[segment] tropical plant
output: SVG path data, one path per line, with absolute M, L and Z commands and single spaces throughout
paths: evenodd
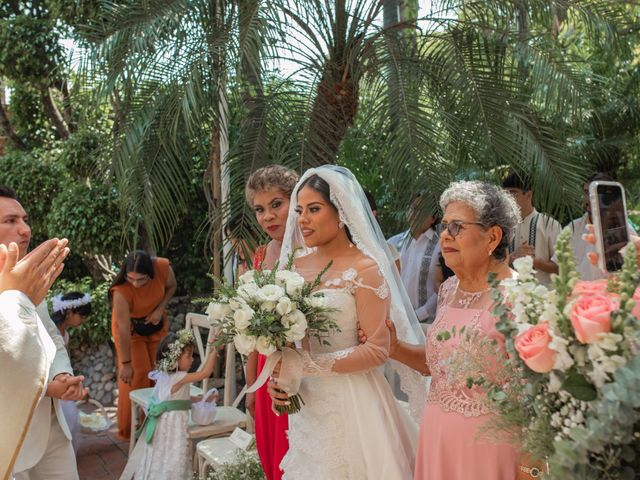
M 189 184 L 184 175 L 193 156 L 206 157 L 209 167 L 205 183 L 212 210 L 214 259 L 220 251 L 221 216 L 245 211 L 240 193 L 249 172 L 272 161 L 303 170 L 312 165 L 339 161 L 357 166 L 361 150 L 358 135 L 348 137 L 352 126 L 374 124 L 385 140 L 377 166 L 393 210 L 401 211 L 415 190 L 429 191 L 433 200 L 453 178 L 474 177 L 497 180 L 509 167 L 532 179 L 542 210 L 560 214 L 578 204 L 582 182 L 592 164 L 580 145 L 580 125 L 593 109 L 590 99 L 601 88 L 563 41 L 578 26 L 587 38 L 605 37 L 614 50 L 621 31 L 632 25 L 633 14 L 624 3 L 601 0 L 551 1 L 543 0 L 433 1 L 430 12 L 415 20 L 411 14 L 379 26 L 384 2 L 368 0 L 335 1 L 281 0 L 266 2 L 196 2 L 185 0 L 108 3 L 87 38 L 96 44 L 90 57 L 102 91 L 113 98 L 120 118 L 115 138 L 113 169 L 126 207 L 135 211 L 155 244 L 165 242 L 185 212 Z M 266 83 L 278 63 L 296 70 L 290 77 Z M 243 106 L 234 119 L 228 115 L 234 102 Z M 226 138 L 232 140 L 227 156 L 224 148 Z M 222 187 L 228 202 L 222 205 Z

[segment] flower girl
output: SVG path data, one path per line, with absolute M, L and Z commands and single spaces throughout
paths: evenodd
M 204 379 L 212 375 L 218 351 L 212 349 L 201 371 L 188 374 L 193 362 L 194 336 L 190 330 L 183 329 L 164 338 L 158 348 L 156 369 L 148 375 L 157 382 L 152 395 L 145 420 L 138 433 L 140 438 L 125 468 L 120 480 L 128 480 L 133 477 L 137 480 L 179 480 L 192 478 L 191 448 L 187 434 L 187 428 L 191 406 L 190 384 Z
M 70 340 L 69 329 L 80 326 L 88 317 L 91 313 L 92 309 L 91 303 L 92 299 L 91 295 L 75 291 L 57 295 L 52 298 L 52 311 L 51 318 L 59 330 L 65 345 L 67 348 Z M 60 404 L 66 421 L 72 436 L 72 445 L 75 453 L 79 449 L 80 436 L 80 432 L 79 411 L 75 401 L 71 400 L 60 400 Z

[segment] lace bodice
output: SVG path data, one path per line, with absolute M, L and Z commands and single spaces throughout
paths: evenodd
M 328 306 L 336 310 L 329 314 L 341 330 L 322 338 L 323 342 L 315 338 L 311 338 L 309 351 L 302 351 L 305 375 L 316 376 L 323 376 L 341 373 L 353 373 L 380 366 L 387 360 L 389 352 L 389 334 L 385 324 L 389 309 L 389 295 L 388 290 L 377 268 L 373 266 L 360 271 L 350 268 L 344 271 L 335 271 L 329 270 L 323 278 L 323 283 L 317 291 L 326 297 Z M 357 331 L 359 325 L 367 336 L 367 343 L 359 344 Z M 298 273 L 310 279 L 317 273 L 298 268 Z
M 452 277 L 442 284 L 439 296 L 439 304 L 436 318 L 427 335 L 426 350 L 426 358 L 432 374 L 432 382 L 428 402 L 439 404 L 443 410 L 458 413 L 468 417 L 480 416 L 490 412 L 486 402 L 481 401 L 485 393 L 477 387 L 470 389 L 466 388 L 466 381 L 469 376 L 480 376 L 486 373 L 478 370 L 478 375 L 468 371 L 458 372 L 451 368 L 451 358 L 471 346 L 460 343 L 465 341 L 454 335 L 448 340 L 439 340 L 438 335 L 445 331 L 451 332 L 454 326 L 458 332 L 464 326 L 466 332 L 478 331 L 481 337 L 501 338 L 495 328 L 495 319 L 490 310 L 492 304 L 481 297 L 489 297 L 489 290 L 471 294 L 456 295 L 458 284 L 457 277 Z

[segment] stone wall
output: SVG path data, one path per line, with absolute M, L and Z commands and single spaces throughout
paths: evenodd
M 113 344 L 109 342 L 104 344 L 95 346 L 82 345 L 71 349 L 70 353 L 72 364 L 75 374 L 85 376 L 85 386 L 89 388 L 90 396 L 106 406 L 112 405 L 117 398 L 118 393 L 117 386 L 117 377 L 116 354 Z M 191 297 L 174 297 L 168 304 L 170 331 L 174 332 L 185 326 L 186 313 L 202 310 L 201 306 L 192 304 Z

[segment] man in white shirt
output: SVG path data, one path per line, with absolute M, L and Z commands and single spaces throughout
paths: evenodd
M 438 266 L 439 238 L 433 227 L 437 221 L 434 213 L 427 216 L 419 215 L 422 205 L 423 195 L 417 195 L 409 207 L 407 216 L 410 226 L 402 241 L 400 250 L 401 278 L 419 321 L 425 324 L 430 324 L 434 321 L 437 304 L 437 292 L 435 288 L 435 271 Z
M 53 239 L 44 243 L 23 260 L 18 261 L 19 250 L 17 244 L 11 243 L 8 249 L 4 244 L 0 244 L 0 366 L 0 384 L 4 389 L 0 399 L 0 423 L 3 429 L 0 439 L 0 478 L 9 478 L 38 404 L 45 393 L 50 367 L 57 350 L 37 315 L 35 305 L 42 301 L 51 285 L 62 270 L 62 262 L 67 254 L 66 242 Z
M 87 391 L 82 384 L 83 378 L 74 376 L 64 343 L 57 328 L 49 316 L 46 302 L 40 302 L 36 309 L 39 331 L 45 330 L 55 348 L 49 369 L 45 393 L 35 407 L 32 419 L 14 465 L 14 475 L 16 480 L 78 480 L 77 467 L 71 441 L 71 436 L 59 404 L 59 399 L 80 400 L 86 395 Z M 18 245 L 20 259 L 25 258 L 32 237 L 25 210 L 17 200 L 13 189 L 0 185 L 0 244 L 7 246 L 12 242 Z
M 595 173 L 589 177 L 583 186 L 583 207 L 585 211 L 584 215 L 574 220 L 567 225 L 564 230 L 569 229 L 572 233 L 571 243 L 576 263 L 576 268 L 582 280 L 596 280 L 606 278 L 606 275 L 598 266 L 591 263 L 588 256 L 591 252 L 596 252 L 595 245 L 584 240 L 583 235 L 589 233 L 586 226 L 592 223 L 589 196 L 589 186 L 591 182 L 599 180 L 604 181 L 613 181 L 611 177 L 603 173 Z M 626 225 L 629 235 L 636 235 L 635 231 L 630 225 Z
M 543 285 L 551 285 L 551 273 L 558 273 L 558 267 L 553 258 L 555 251 L 555 243 L 562 228 L 559 222 L 549 216 L 538 212 L 533 205 L 533 192 L 529 184 L 521 179 L 516 173 L 512 172 L 502 181 L 502 187 L 511 194 L 520 208 L 522 220 L 517 226 L 514 238 L 510 246 L 511 261 L 526 256 L 533 256 L 533 266 L 536 271 L 536 277 Z

